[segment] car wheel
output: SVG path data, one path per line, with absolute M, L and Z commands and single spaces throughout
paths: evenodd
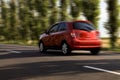
M 39 44 L 39 50 L 41 53 L 46 52 L 46 49 L 43 43 L 41 41 Z
M 67 43 L 63 43 L 62 46 L 62 53 L 66 55 L 71 53 L 71 51 Z
M 91 50 L 90 51 L 92 55 L 98 55 L 100 51 L 100 48 L 96 48 Z

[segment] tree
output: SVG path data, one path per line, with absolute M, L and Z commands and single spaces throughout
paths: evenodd
M 5 5 L 3 1 L 4 0 L 0 0 L 0 7 L 1 11 L 0 16 L 1 16 L 0 21 L 0 29 L 1 27 L 0 32 L 0 40 L 2 36 L 3 38 L 5 33 L 4 31 L 4 27 L 3 25 L 4 23 L 3 24 L 4 17 L 3 16 L 7 17 L 5 16 L 7 15 L 3 14 L 3 13 Z M 6 11 L 6 10 L 5 9 L 5 11 Z
M 80 15 L 81 9 L 81 0 L 70 0 L 70 13 L 73 19 L 73 20 L 77 20 Z
M 4 1 L 5 0 L 1 0 L 1 15 L 3 27 L 2 34 L 5 38 L 6 39 L 10 39 L 11 37 L 9 35 L 10 31 L 9 33 L 10 29 L 9 22 L 9 9 Z
M 9 19 L 10 23 L 10 30 L 9 33 L 10 31 L 9 36 L 10 36 L 12 40 L 19 40 L 20 38 L 18 27 L 18 17 L 17 4 L 16 0 L 11 0 L 10 4 L 9 2 L 10 10 L 10 21 Z
M 31 16 L 30 17 L 29 7 L 27 5 L 27 1 L 23 0 L 20 0 L 19 3 L 19 14 L 20 26 L 19 24 L 20 28 L 20 32 L 22 36 L 22 39 L 29 40 L 31 40 L 31 31 L 29 25 L 29 21 L 30 23 L 29 19 Z
M 99 0 L 82 0 L 82 8 L 83 14 L 87 19 L 88 20 L 92 22 L 95 26 L 97 29 L 98 25 L 98 21 L 99 17 L 98 19 L 99 13 Z
M 118 11 L 119 13 L 118 8 L 118 0 L 107 0 L 108 8 L 109 20 L 108 20 L 106 28 L 109 30 L 110 38 L 110 40 L 111 48 L 115 48 L 117 46 L 115 44 L 117 40 L 118 34 L 118 27 L 119 29 L 118 23 L 119 25 L 118 20 L 118 15 L 119 17 Z
M 35 0 L 26 0 L 27 2 L 27 7 L 28 5 L 30 10 L 35 10 Z
M 39 17 L 36 17 L 39 15 L 36 15 L 37 11 L 36 12 L 35 1 L 37 0 L 26 0 L 27 1 L 26 4 L 27 8 L 28 6 L 29 15 L 28 13 L 29 17 L 27 18 L 29 18 L 27 26 L 28 25 L 29 26 L 31 39 L 33 40 L 38 39 L 38 37 L 40 33 L 40 25 L 37 25 L 38 22 L 38 24 L 41 22 L 37 21 Z
M 69 0 L 60 0 L 60 20 L 62 21 L 66 21 L 68 17 L 68 6 Z
M 50 25 L 52 25 L 58 21 L 58 11 L 57 0 L 50 0 L 50 15 L 49 13 L 50 17 L 49 21 Z
M 37 21 L 38 19 L 38 24 L 41 28 L 41 31 L 47 30 L 45 29 L 48 28 L 48 15 L 49 7 L 48 9 L 49 4 L 49 0 L 36 0 L 35 2 L 35 6 L 38 13 L 38 17 Z

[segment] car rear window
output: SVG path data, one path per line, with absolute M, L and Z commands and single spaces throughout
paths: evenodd
M 90 31 L 95 30 L 94 26 L 92 24 L 84 22 L 74 22 L 73 25 L 73 29 L 81 30 Z

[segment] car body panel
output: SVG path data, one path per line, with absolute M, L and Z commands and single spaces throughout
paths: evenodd
M 101 48 L 101 45 L 102 43 L 99 37 L 99 32 L 96 30 L 89 30 L 91 31 L 83 30 L 78 30 L 73 28 L 73 23 L 76 22 L 80 22 L 90 24 L 92 24 L 88 21 L 74 21 L 70 22 L 64 22 L 65 25 L 66 23 L 66 28 L 67 26 L 66 30 L 60 31 L 59 30 L 60 27 L 62 26 L 59 26 L 64 24 L 62 24 L 63 22 L 58 23 L 58 29 L 57 29 L 58 31 L 51 33 L 46 33 L 42 34 L 39 40 L 40 41 L 42 41 L 46 47 L 56 47 L 60 48 L 63 41 L 64 41 L 69 45 L 70 49 L 74 50 L 77 49 L 77 50 L 80 49 L 78 50 L 85 49 L 100 48 Z

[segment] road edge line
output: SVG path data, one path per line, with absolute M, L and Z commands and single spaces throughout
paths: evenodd
M 95 70 L 101 71 L 113 74 L 115 74 L 120 76 L 120 73 L 113 71 L 108 70 L 95 67 L 89 66 L 84 66 L 82 67 L 87 68 Z
M 8 52 L 13 53 L 18 53 L 18 54 L 22 52 L 11 50 L 7 50 Z

